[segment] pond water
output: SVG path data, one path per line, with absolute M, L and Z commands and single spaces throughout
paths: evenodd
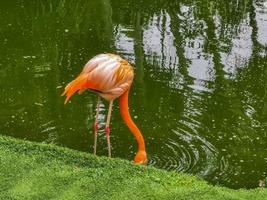
M 176 1 L 170 0 L 148 1 L 122 0 L 58 0 L 36 1 L 15 0 L 13 1 L 0 1 L 0 133 L 29 140 L 49 143 L 93 153 L 93 126 L 97 96 L 89 90 L 81 95 L 74 95 L 70 104 L 63 106 L 64 98 L 60 96 L 66 84 L 78 75 L 85 63 L 96 54 L 106 52 L 117 53 L 130 61 L 135 67 L 135 78 L 130 97 L 130 108 L 133 118 L 142 131 L 145 138 L 149 157 L 149 165 L 170 170 L 189 173 L 203 178 L 213 184 L 236 188 L 253 188 L 258 186 L 258 181 L 267 178 L 267 9 L 266 2 L 259 0 L 222 1 L 206 0 L 184 0 Z M 113 156 L 129 160 L 133 159 L 136 148 L 135 140 L 122 120 L 116 101 L 111 122 L 111 139 Z M 98 155 L 107 155 L 107 147 L 104 131 L 101 129 L 98 146 Z M 102 100 L 99 119 L 101 126 L 104 126 L 108 103 Z

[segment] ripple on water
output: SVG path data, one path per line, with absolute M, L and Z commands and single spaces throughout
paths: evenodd
M 176 129 L 172 129 L 172 133 L 170 137 L 165 141 L 161 150 L 160 156 L 154 154 L 150 160 L 149 164 L 161 168 L 183 172 L 196 173 L 201 176 L 206 176 L 217 171 L 219 167 L 224 171 L 227 162 L 224 157 L 223 163 L 220 160 L 218 150 L 206 139 L 199 134 L 198 129 L 199 123 L 196 119 L 183 118 L 183 120 L 180 120 L 178 125 Z M 221 166 L 218 166 L 218 162 Z
M 56 124 L 55 126 L 55 121 L 53 120 L 51 120 L 41 125 L 40 126 L 40 131 L 42 134 L 46 134 L 47 136 L 45 142 L 50 143 L 56 143 L 56 142 L 58 139 L 58 132 Z
M 218 167 L 219 167 L 218 172 L 218 176 L 224 180 L 225 182 L 229 182 L 231 179 L 231 175 L 235 174 L 235 170 L 233 169 L 229 163 L 229 158 L 226 156 L 222 156 L 219 162 Z M 217 179 L 218 177 L 216 176 L 213 178 Z
M 224 181 L 230 181 L 230 175 L 234 175 L 235 171 L 229 163 L 229 157 L 221 155 L 217 149 L 208 141 L 204 138 L 198 135 L 193 134 L 189 132 L 183 132 L 180 130 L 172 130 L 174 137 L 172 138 L 168 138 L 161 149 L 160 156 L 156 154 L 151 157 L 148 164 L 154 166 L 168 170 L 175 170 L 181 172 L 193 173 L 199 175 L 197 176 L 206 177 L 212 175 L 215 182 L 219 179 L 223 178 Z

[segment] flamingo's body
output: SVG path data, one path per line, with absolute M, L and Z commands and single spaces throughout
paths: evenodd
M 119 97 L 120 99 L 120 109 L 122 117 L 129 128 L 134 135 L 138 143 L 138 151 L 133 162 L 138 163 L 146 163 L 147 159 L 144 140 L 140 131 L 137 127 L 132 120 L 128 110 L 128 96 L 129 90 L 133 80 L 134 74 L 132 66 L 128 62 L 117 55 L 111 54 L 100 54 L 88 61 L 83 70 L 78 77 L 67 85 L 63 94 L 66 95 L 66 103 L 74 93 L 78 91 L 81 92 L 86 89 L 92 90 L 99 94 L 103 98 L 110 102 L 106 125 L 105 131 L 106 133 L 109 151 L 109 155 L 111 158 L 111 153 L 109 137 L 109 126 L 111 114 L 113 100 Z M 94 153 L 96 153 L 96 148 L 98 125 L 97 121 L 99 109 L 99 103 L 100 101 L 98 97 L 96 118 L 95 125 L 95 132 Z

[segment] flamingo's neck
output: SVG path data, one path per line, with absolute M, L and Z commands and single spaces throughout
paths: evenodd
M 128 98 L 129 90 L 128 90 L 120 97 L 119 102 L 120 110 L 122 117 L 126 124 L 133 134 L 138 144 L 138 151 L 136 155 L 136 156 L 139 154 L 143 154 L 144 159 L 146 159 L 145 144 L 144 139 L 140 131 L 136 125 L 133 121 L 130 115 L 128 107 Z M 136 163 L 136 159 L 135 157 L 135 161 Z

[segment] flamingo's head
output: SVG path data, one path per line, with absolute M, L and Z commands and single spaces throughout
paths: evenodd
M 135 164 L 142 164 L 146 165 L 148 161 L 146 151 L 138 151 L 135 156 L 134 161 Z

